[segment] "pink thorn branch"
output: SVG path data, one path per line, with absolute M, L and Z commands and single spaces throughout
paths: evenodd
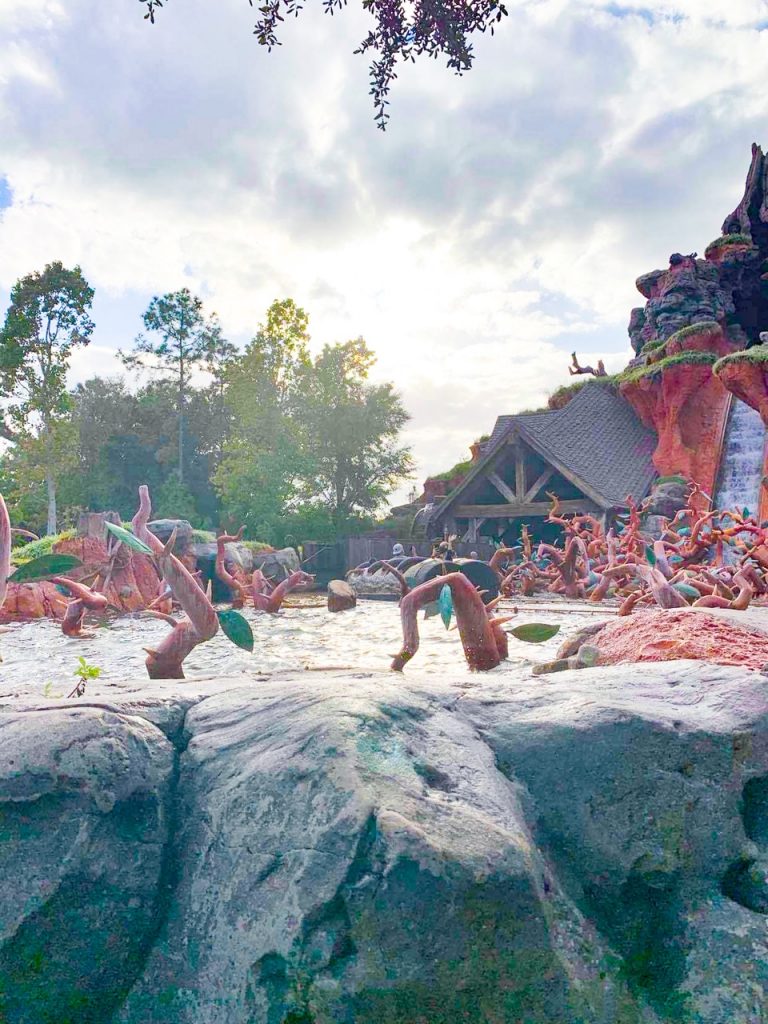
M 452 591 L 454 609 L 466 660 L 471 670 L 485 671 L 498 666 L 505 656 L 497 641 L 495 624 L 491 619 L 478 591 L 468 578 L 460 573 L 451 573 L 444 576 L 437 576 L 415 588 L 402 598 L 400 606 L 403 635 L 403 645 L 399 653 L 394 656 L 391 668 L 396 671 L 401 671 L 407 662 L 412 659 L 419 649 L 418 611 L 436 600 L 445 585 Z
M 72 580 L 66 577 L 54 576 L 50 581 L 67 588 L 74 599 L 68 604 L 62 624 L 62 633 L 67 636 L 74 637 L 82 636 L 82 628 L 86 611 L 97 613 L 103 613 L 109 605 L 107 598 L 81 583 Z
M 185 617 L 175 622 L 173 629 L 157 649 L 147 649 L 146 665 L 149 676 L 154 679 L 184 678 L 183 661 L 196 646 L 212 638 L 218 630 L 218 618 L 210 600 L 181 562 L 171 553 L 175 534 L 165 547 L 147 528 L 152 508 L 147 485 L 142 485 L 139 490 L 139 508 L 132 521 L 134 535 L 151 549 L 159 571 L 170 587 L 174 598 L 185 613 Z
M 242 538 L 244 527 L 241 527 L 237 534 L 231 535 L 224 533 L 217 536 L 217 551 L 215 563 L 215 571 L 218 579 L 228 587 L 232 594 L 232 608 L 237 609 L 244 607 L 247 596 L 247 588 L 229 572 L 225 563 L 225 544 L 237 542 Z
M 255 570 L 252 586 L 252 593 L 256 610 L 264 611 L 273 614 L 279 611 L 286 596 L 292 591 L 300 587 L 311 585 L 315 577 L 301 570 L 297 570 L 276 586 L 272 592 L 268 594 L 260 589 L 267 582 L 259 570 Z M 261 579 L 257 582 L 256 577 L 257 571 Z

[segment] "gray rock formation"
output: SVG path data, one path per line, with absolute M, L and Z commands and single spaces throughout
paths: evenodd
M 301 567 L 298 555 L 294 548 L 290 547 L 276 551 L 253 554 L 252 569 L 261 569 L 265 576 L 274 582 L 280 582 Z
M 35 711 L 22 694 L 5 699 L 0 711 L 3 844 L 0 848 L 0 1020 L 113 1024 L 567 1024 L 744 1024 L 768 1021 L 768 697 L 763 676 L 735 669 L 680 662 L 563 673 L 510 686 L 509 679 L 490 672 L 472 685 L 360 676 L 262 681 L 245 686 L 224 681 L 111 686 L 94 682 L 87 702 Z
M 176 536 L 174 549 L 177 554 L 182 555 L 188 550 L 192 543 L 193 529 L 189 521 L 181 519 L 158 519 L 148 523 L 148 529 L 166 545 L 175 530 Z

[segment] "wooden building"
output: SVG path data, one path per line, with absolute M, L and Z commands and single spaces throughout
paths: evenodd
M 548 492 L 558 496 L 562 513 L 588 512 L 609 520 L 616 512 L 625 510 L 627 495 L 638 501 L 647 494 L 656 474 L 651 458 L 656 444 L 656 435 L 644 427 L 629 404 L 605 386 L 593 381 L 580 389 L 563 409 L 498 417 L 492 435 L 464 481 L 433 510 L 427 528 L 431 536 L 454 533 L 469 543 L 483 536 L 514 544 L 524 523 L 536 539 L 553 539 L 560 531 L 545 521 L 552 505 Z

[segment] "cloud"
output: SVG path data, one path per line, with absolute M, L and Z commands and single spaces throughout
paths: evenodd
M 567 380 L 568 353 L 576 346 L 585 362 L 601 356 L 615 369 L 629 356 L 626 328 L 630 308 L 640 302 L 633 280 L 675 251 L 703 250 L 740 196 L 751 144 L 765 123 L 768 41 L 763 0 L 645 0 L 641 2 L 524 0 L 492 37 L 477 40 L 475 68 L 460 79 L 428 59 L 403 68 L 393 90 L 390 129 L 383 135 L 373 125 L 366 60 L 352 55 L 369 24 L 358 6 L 329 17 L 311 6 L 283 27 L 283 47 L 268 55 L 251 36 L 253 14 L 242 0 L 190 0 L 165 6 L 153 28 L 128 4 L 95 4 L 80 0 L 0 0 L 0 290 L 7 292 L 17 277 L 54 259 L 80 264 L 97 291 L 95 340 L 72 373 L 110 372 L 112 350 L 130 344 L 151 294 L 187 285 L 202 295 L 236 341 L 248 339 L 273 298 L 291 295 L 310 312 L 313 345 L 363 335 L 378 353 L 377 375 L 396 381 L 413 416 L 407 430 L 423 477 L 463 457 L 473 437 L 490 429 L 497 415 L 541 404 L 548 391 Z

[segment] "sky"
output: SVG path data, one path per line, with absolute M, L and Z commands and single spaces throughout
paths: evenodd
M 151 296 L 188 285 L 218 314 L 228 338 L 244 346 L 274 299 L 291 296 L 309 312 L 313 349 L 362 335 L 377 354 L 376 379 L 395 381 L 411 417 L 404 438 L 414 448 L 417 481 L 468 456 L 468 444 L 491 429 L 496 416 L 542 405 L 548 393 L 569 380 L 567 365 L 574 348 L 584 364 L 603 358 L 609 371 L 621 369 L 631 354 L 626 330 L 631 308 L 642 303 L 633 281 L 677 252 L 703 251 L 741 196 L 753 141 L 768 144 L 768 0 L 648 0 L 637 6 L 603 0 L 513 0 L 496 36 L 477 39 L 475 67 L 461 78 L 430 59 L 402 68 L 392 90 L 388 131 L 374 127 L 366 58 L 352 54 L 370 24 L 358 0 L 331 18 L 318 0 L 282 27 L 282 46 L 270 54 L 256 44 L 248 0 L 168 0 L 151 27 L 136 0 L 0 0 L 0 315 L 15 279 L 56 259 L 79 265 L 95 290 L 93 341 L 73 362 L 70 382 L 123 372 L 113 353 L 132 344 Z

